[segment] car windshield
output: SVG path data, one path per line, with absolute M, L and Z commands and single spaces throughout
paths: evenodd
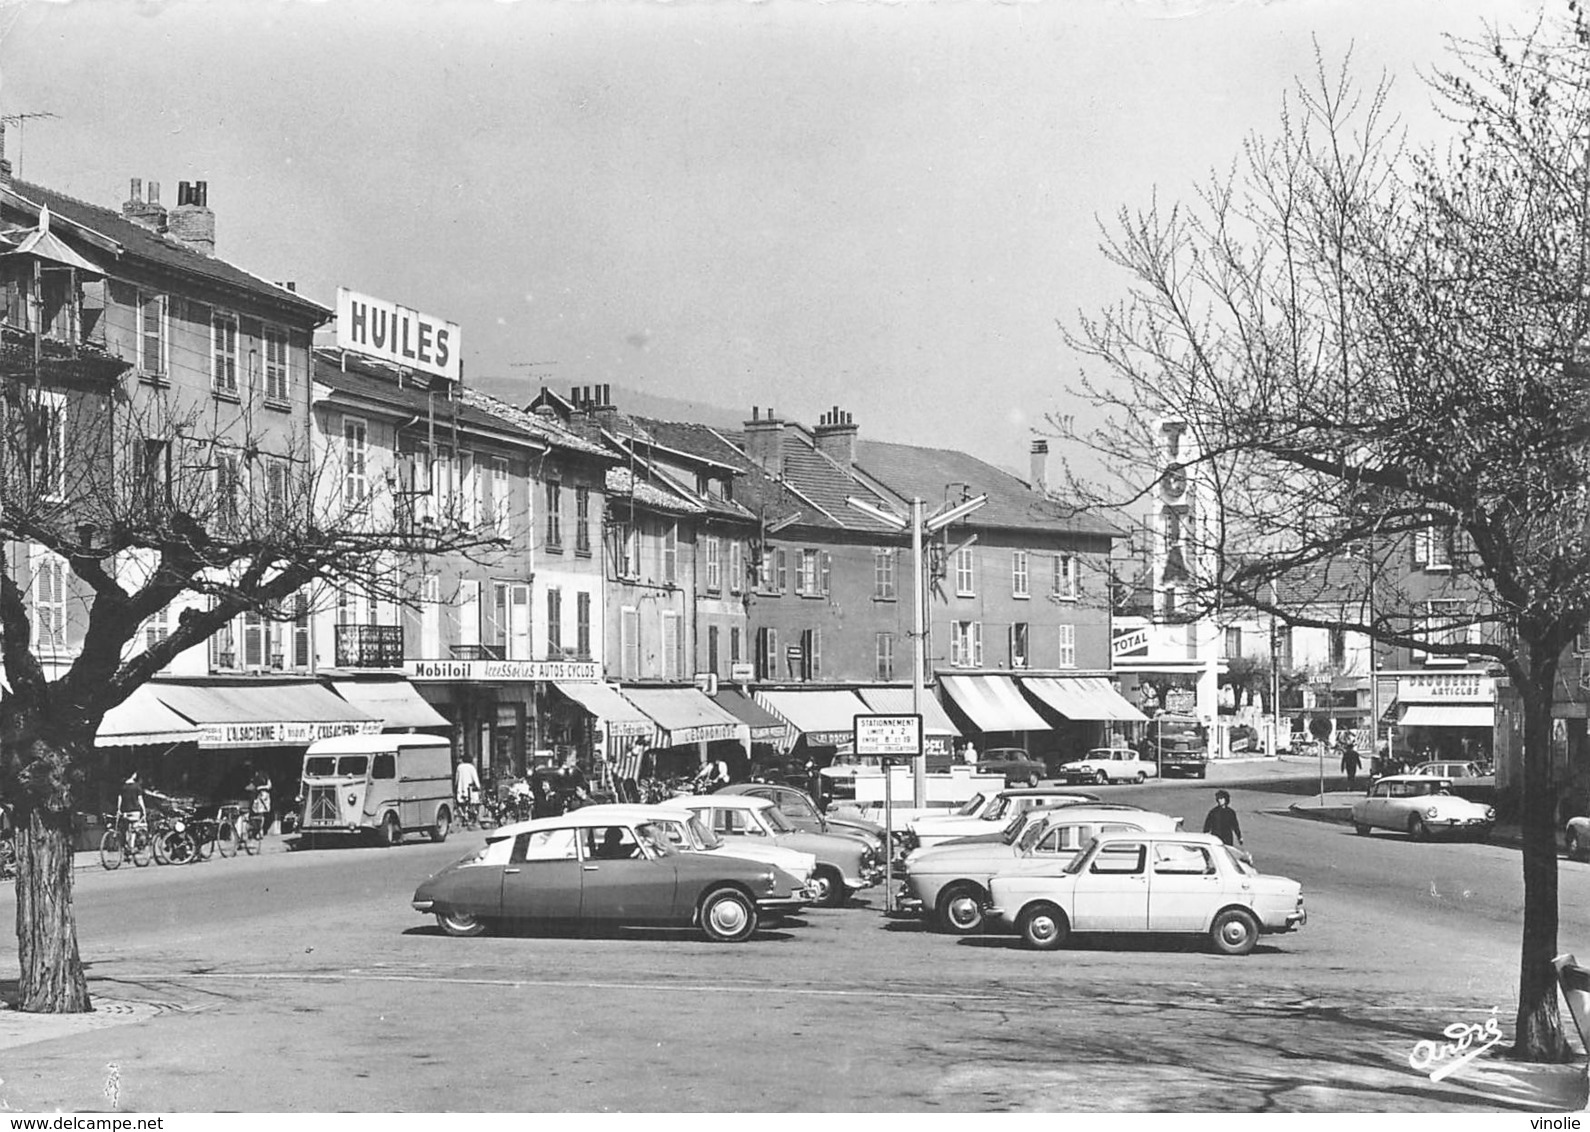
M 760 810 L 764 823 L 775 833 L 780 834 L 794 832 L 795 828 L 786 816 L 775 807 L 769 806 Z
M 1033 821 L 1021 837 L 1018 849 L 1024 853 L 1030 851 L 1041 839 L 1049 827 L 1045 821 Z
M 658 819 L 652 823 L 653 827 L 666 837 L 673 846 L 685 850 L 691 850 L 698 847 L 691 841 L 691 833 L 686 827 L 686 821 Z
M 650 822 L 636 825 L 635 830 L 638 839 L 652 848 L 658 856 L 667 856 L 676 854 L 678 850 L 674 847 L 666 833 Z
M 986 812 L 981 815 L 981 819 L 987 821 L 996 821 L 1001 820 L 1011 812 L 1012 800 L 1007 796 L 1002 796 L 995 799 Z
M 1064 873 L 1073 875 L 1081 872 L 1084 865 L 1092 850 L 1097 843 L 1096 839 L 1090 839 L 1086 844 L 1082 846 L 1075 857 L 1065 866 Z
M 690 816 L 686 822 L 697 844 L 703 849 L 712 850 L 721 848 L 725 843 L 721 838 L 696 816 Z
M 1016 844 L 1026 821 L 1026 815 L 1022 814 L 1014 818 L 1002 831 L 1001 839 L 1006 845 Z
M 986 800 L 984 794 L 976 793 L 958 809 L 955 812 L 955 816 L 973 816 Z
M 305 777 L 318 777 L 329 776 L 335 773 L 335 758 L 330 756 L 317 756 L 306 759 L 303 772 Z
M 1247 875 L 1258 875 L 1257 870 L 1240 856 L 1236 849 L 1229 846 L 1224 846 L 1225 852 L 1235 868 L 1241 873 Z

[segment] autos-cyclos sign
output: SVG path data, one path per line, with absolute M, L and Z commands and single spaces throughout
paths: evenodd
M 337 294 L 337 347 L 456 382 L 461 380 L 460 331 L 458 324 L 404 306 L 339 287 Z
M 599 664 L 593 661 L 473 660 L 437 660 L 433 661 L 408 661 L 403 665 L 405 673 L 411 680 L 480 682 L 489 681 L 548 681 L 594 683 L 600 680 Z

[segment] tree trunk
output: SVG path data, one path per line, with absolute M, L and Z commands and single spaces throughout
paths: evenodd
M 1520 812 L 1523 846 L 1524 917 L 1514 1058 L 1535 1062 L 1559 1062 L 1567 1060 L 1568 1051 L 1562 1030 L 1553 960 L 1557 954 L 1559 909 L 1555 808 L 1551 777 L 1551 706 L 1554 681 L 1551 672 L 1519 689 L 1524 715 L 1523 767 Z
M 72 898 L 74 854 L 71 813 L 35 808 L 17 823 L 16 929 L 21 973 L 18 1010 L 37 1013 L 70 1013 L 91 1011 L 92 1007 L 78 947 Z

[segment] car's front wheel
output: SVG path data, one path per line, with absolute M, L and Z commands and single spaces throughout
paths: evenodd
M 963 882 L 949 886 L 940 897 L 938 905 L 938 920 L 941 930 L 949 934 L 964 935 L 975 933 L 983 927 L 982 892 L 976 885 Z
M 1259 935 L 1259 925 L 1251 913 L 1241 909 L 1227 909 L 1217 915 L 1210 928 L 1211 944 L 1218 953 L 1229 955 L 1245 955 L 1253 950 Z
M 814 874 L 812 884 L 816 892 L 815 903 L 822 907 L 840 907 L 846 900 L 846 888 L 842 877 L 836 868 L 829 866 L 820 866 Z
M 1038 772 L 1030 772 L 1026 779 L 1026 785 L 1030 788 L 1035 788 L 1039 786 L 1041 780 Z
M 482 918 L 463 912 L 450 911 L 435 913 L 438 924 L 447 935 L 459 937 L 471 937 L 483 934 L 487 928 L 485 922 Z
M 430 837 L 433 842 L 440 843 L 445 842 L 450 832 L 451 826 L 451 815 L 449 809 L 445 806 L 440 806 L 438 810 L 435 823 L 430 832 Z
M 1063 911 L 1055 905 L 1047 902 L 1041 902 L 1024 909 L 1019 919 L 1018 928 L 1024 942 L 1030 948 L 1043 951 L 1057 950 L 1064 944 L 1069 935 L 1069 923 Z
M 1101 786 L 1109 784 L 1109 778 L 1107 772 L 1100 770 L 1095 773 L 1094 779 L 1095 783 Z
M 1570 830 L 1567 839 L 1567 854 L 1570 859 L 1578 861 L 1585 861 L 1590 854 L 1586 853 L 1585 844 L 1577 830 Z
M 1425 841 L 1429 839 L 1429 831 L 1422 817 L 1415 815 L 1409 820 L 1408 831 L 1410 838 L 1419 841 Z
M 711 891 L 702 902 L 700 913 L 700 926 L 707 939 L 713 942 L 740 942 L 750 937 L 758 927 L 758 915 L 754 904 L 739 890 L 725 887 Z
M 1145 771 L 1138 771 L 1135 776 L 1135 783 L 1141 785 L 1145 783 L 1147 776 Z
M 1360 836 L 1367 836 L 1371 834 L 1371 826 L 1361 823 L 1353 822 L 1355 833 Z

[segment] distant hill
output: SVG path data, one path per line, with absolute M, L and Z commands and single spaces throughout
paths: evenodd
M 738 431 L 750 410 L 734 410 L 707 403 L 640 392 L 614 386 L 611 392 L 613 402 L 622 412 L 664 420 L 695 422 L 715 428 Z M 540 384 L 512 378 L 482 377 L 470 381 L 474 387 L 521 408 L 533 400 L 541 388 Z M 570 390 L 562 386 L 554 386 L 555 391 L 568 398 Z

